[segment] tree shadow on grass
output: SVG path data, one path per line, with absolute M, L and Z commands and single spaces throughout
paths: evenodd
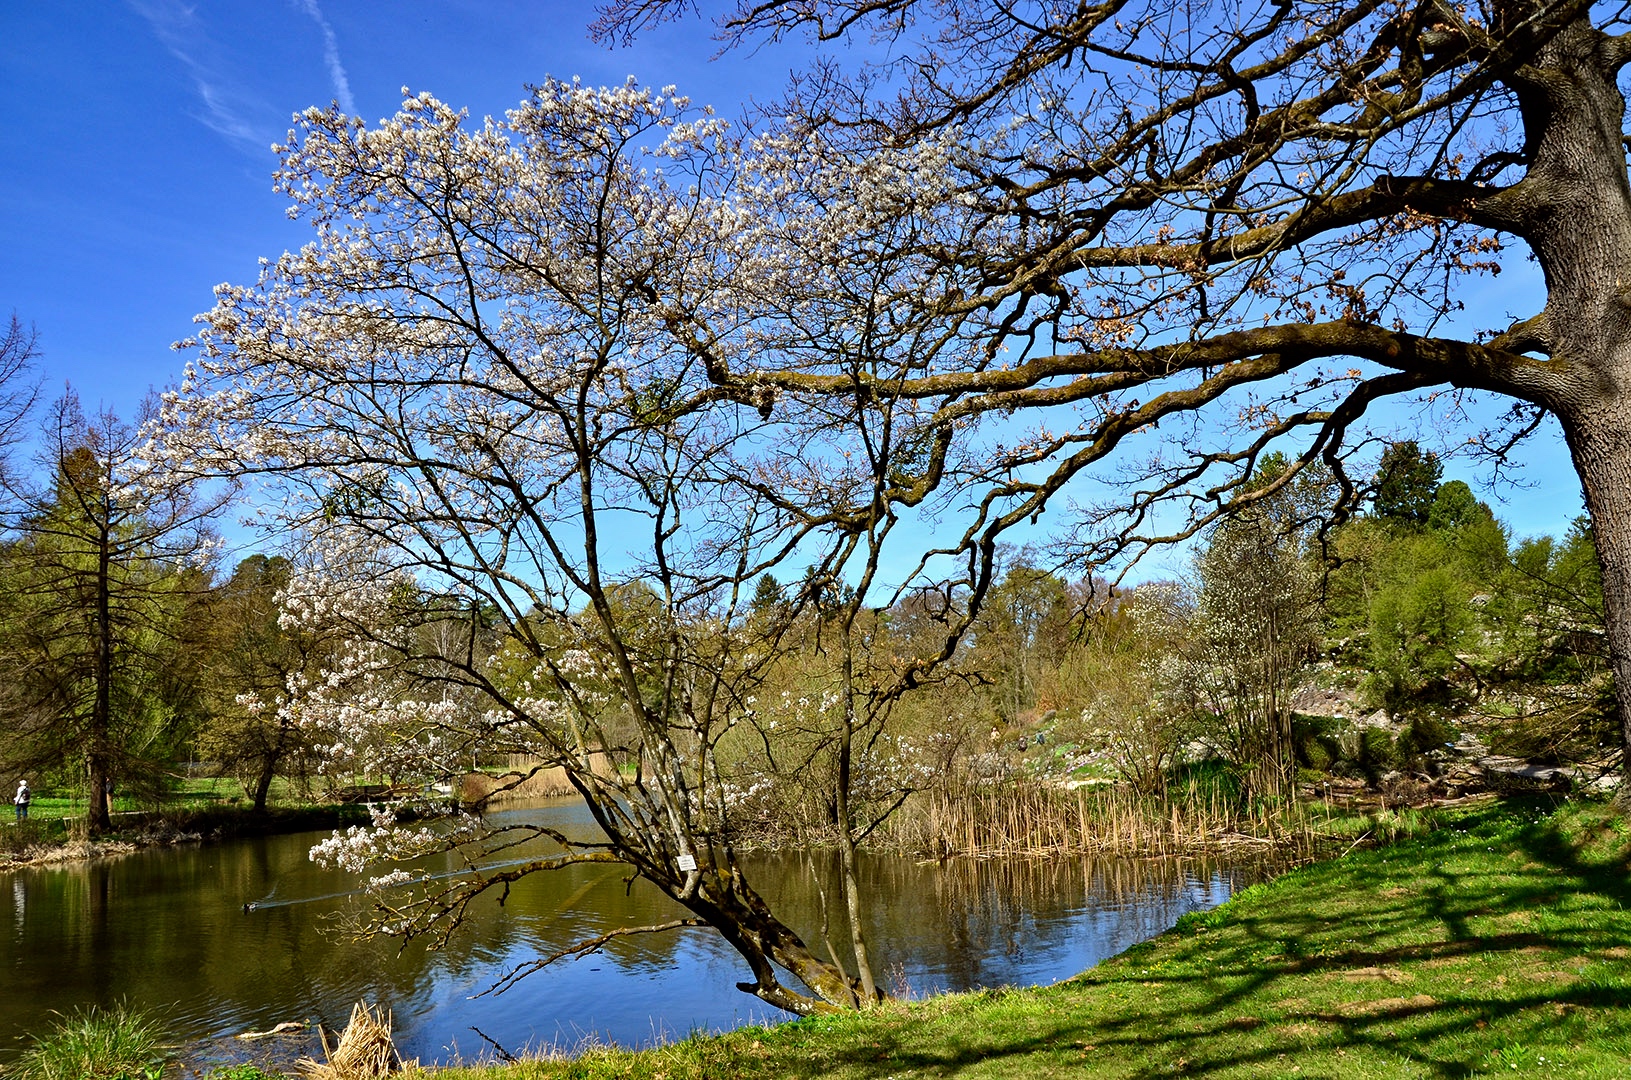
M 1473 819 L 1459 835 L 1421 842 L 1397 859 L 1377 851 L 1353 862 L 1358 878 L 1343 881 L 1338 867 L 1316 872 L 1302 887 L 1288 880 L 1212 931 L 1166 935 L 1062 986 L 1035 991 L 1029 1006 L 1006 1007 L 999 992 L 951 1020 L 912 1012 L 869 1033 L 870 1041 L 822 1055 L 848 1075 L 882 1076 L 907 1070 L 949 1077 L 1004 1061 L 1004 1074 L 1038 1077 L 1077 1071 L 1118 1076 L 1205 1075 L 1234 1069 L 1250 1075 L 1281 1075 L 1303 1061 L 1302 1076 L 1342 1075 L 1337 1059 L 1408 1064 L 1430 1076 L 1463 1077 L 1505 1066 L 1501 1055 L 1569 1045 L 1568 1025 L 1587 1026 L 1596 1039 L 1631 1039 L 1631 1016 L 1623 1006 L 1631 963 L 1603 978 L 1580 975 L 1586 960 L 1626 959 L 1621 945 L 1631 940 L 1631 875 L 1623 854 L 1587 859 L 1555 825 L 1543 821 L 1518 828 L 1508 813 L 1501 828 Z M 1361 879 L 1371 886 L 1363 896 L 1354 891 Z
M 1541 1045 L 1558 1009 L 1611 1009 L 1621 1005 L 1621 993 L 1609 987 L 1585 987 L 1558 994 L 1535 994 L 1495 1001 L 1476 995 L 1445 999 L 1423 994 L 1356 1003 L 1349 1009 L 1289 1011 L 1278 1022 L 1228 1016 L 1225 1009 L 1200 1022 L 1185 1014 L 1162 1011 L 1149 1014 L 1135 1027 L 1160 1027 L 1159 1035 L 1135 1029 L 1133 1024 L 1081 1022 L 1062 1012 L 1051 1025 L 1031 1024 L 1025 1035 L 1005 1041 L 990 1036 L 976 1045 L 947 1046 L 945 1035 L 934 1022 L 910 1021 L 870 1044 L 827 1058 L 849 1075 L 894 1076 L 904 1071 L 952 1077 L 1004 1058 L 1011 1060 L 1013 1076 L 1045 1077 L 1080 1068 L 1086 1076 L 1099 1074 L 1139 1078 L 1178 1075 L 1203 1076 L 1235 1068 L 1257 1075 L 1284 1075 L 1299 1059 L 1353 1052 L 1355 1065 L 1384 1058 L 1412 1063 L 1428 1075 L 1455 1079 L 1488 1073 L 1492 1064 L 1490 1051 L 1479 1046 L 1462 1053 L 1435 1052 L 1434 1044 L 1531 1013 L 1532 1021 L 1503 1041 Z M 1304 1076 L 1341 1075 L 1340 1069 L 1326 1074 L 1314 1067 L 1301 1070 Z

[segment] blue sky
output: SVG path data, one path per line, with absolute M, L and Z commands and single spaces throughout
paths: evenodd
M 286 201 L 271 191 L 272 143 L 283 139 L 295 111 L 336 100 L 372 121 L 396 112 L 404 85 L 428 91 L 477 115 L 500 112 L 525 96 L 525 83 L 580 74 L 591 83 L 620 82 L 631 73 L 656 86 L 671 83 L 730 114 L 749 93 L 773 97 L 797 57 L 770 49 L 749 62 L 709 63 L 715 48 L 706 26 L 693 22 L 652 35 L 633 49 L 606 49 L 587 40 L 591 3 L 434 2 L 390 6 L 329 0 L 245 0 L 187 5 L 174 0 L 47 4 L 0 0 L 0 93 L 8 118 L 0 137 L 0 311 L 36 325 L 52 383 L 71 379 L 85 399 L 128 412 L 151 385 L 163 385 L 181 366 L 169 344 L 191 332 L 191 316 L 209 307 L 214 283 L 253 279 L 258 258 L 305 242 L 304 228 L 285 220 Z
M 477 115 L 501 112 L 523 96 L 525 84 L 550 75 L 616 83 L 631 75 L 656 86 L 669 83 L 731 116 L 750 98 L 771 99 L 808 54 L 800 43 L 715 60 L 708 27 L 695 21 L 664 27 L 628 49 L 608 49 L 587 39 L 592 3 L 443 0 L 401 5 L 321 0 L 222 0 L 188 6 L 175 0 L 42 3 L 0 0 L 0 94 L 7 117 L 0 139 L 0 318 L 13 312 L 40 332 L 48 390 L 72 381 L 88 406 L 105 405 L 128 417 L 147 389 L 168 383 L 183 362 L 169 344 L 190 333 L 192 316 L 210 306 L 213 284 L 253 279 L 259 259 L 305 242 L 304 228 L 285 219 L 285 201 L 271 191 L 272 143 L 283 136 L 295 111 L 335 99 L 372 121 L 395 112 L 403 86 L 428 91 Z M 1578 486 L 1556 432 L 1530 445 L 1526 488 L 1486 491 L 1476 475 L 1452 463 L 1449 474 L 1471 480 L 1518 536 L 1561 531 L 1580 509 Z M 1518 264 L 1511 273 L 1480 286 L 1470 305 L 1528 315 L 1538 302 L 1533 271 Z M 1415 424 L 1415 413 L 1399 412 L 1401 432 Z

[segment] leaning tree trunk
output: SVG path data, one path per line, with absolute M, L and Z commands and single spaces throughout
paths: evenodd
M 841 880 L 850 937 L 860 988 L 857 1004 L 869 1006 L 881 1000 L 873 973 L 864 927 L 863 908 L 856 864 L 855 816 L 850 800 L 853 771 L 855 724 L 855 692 L 853 668 L 854 651 L 851 620 L 847 618 L 842 629 L 843 714 L 838 746 L 838 774 L 835 795 Z
M 679 872 L 675 852 L 652 846 L 648 837 L 633 834 L 623 827 L 625 816 L 610 805 L 620 794 L 592 771 L 568 767 L 568 777 L 613 847 L 638 868 L 639 873 L 721 935 L 747 962 L 754 981 L 737 983 L 739 989 L 800 1017 L 852 1008 L 865 999 L 859 979 L 851 981 L 840 966 L 820 958 L 792 928 L 783 923 L 745 879 L 735 859 L 727 853 L 721 860 L 717 847 L 692 834 L 689 841 L 698 867 L 693 871 Z M 782 984 L 777 970 L 790 973 L 808 989 L 809 994 Z
M 756 981 L 737 984 L 739 989 L 796 1015 L 810 1015 L 850 1008 L 863 999 L 860 981 L 850 982 L 838 966 L 820 959 L 796 933 L 774 916 L 766 903 L 733 869 L 707 867 L 695 893 L 687 898 L 670 885 L 668 891 L 715 929 L 745 958 Z M 787 988 L 777 979 L 777 966 L 795 975 L 815 996 Z

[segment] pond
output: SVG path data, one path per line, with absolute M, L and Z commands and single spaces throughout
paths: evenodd
M 203 1042 L 296 1019 L 342 1027 L 353 1003 L 361 999 L 391 1008 L 400 1051 L 429 1063 L 476 1057 L 496 1044 L 511 1052 L 550 1046 L 567 1049 L 595 1040 L 636 1045 L 786 1016 L 734 988 L 747 970 L 731 949 L 706 929 L 616 939 L 600 952 L 531 975 L 503 994 L 477 997 L 499 977 L 533 957 L 616 926 L 662 922 L 678 910 L 643 879 L 626 889 L 623 869 L 602 865 L 536 875 L 519 882 L 504 905 L 484 903 L 440 953 L 387 941 L 350 941 L 334 924 L 359 903 L 357 877 L 311 864 L 306 853 L 324 832 L 139 851 L 121 858 L 0 874 L 0 1062 L 13 1058 L 28 1034 L 49 1029 L 57 1013 L 124 1002 L 159 1010 L 177 1038 Z M 1197 861 L 957 860 L 942 864 L 871 854 L 857 868 L 871 903 L 869 932 L 880 980 L 894 991 L 921 995 L 986 986 L 1047 983 L 1070 976 L 1172 925 L 1185 912 L 1212 907 L 1261 875 L 1255 868 Z M 832 860 L 815 854 L 769 853 L 748 858 L 747 873 L 776 909 L 812 944 L 820 940 L 822 896 L 837 906 Z M 506 808 L 490 820 L 542 820 L 572 834 L 593 828 L 580 805 L 563 801 Z M 303 1038 L 290 1052 L 315 1052 L 316 1042 Z M 842 919 L 834 911 L 832 938 L 843 938 Z

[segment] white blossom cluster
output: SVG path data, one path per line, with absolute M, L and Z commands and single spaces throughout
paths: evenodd
M 758 369 L 830 370 L 833 355 L 869 356 L 881 374 L 962 366 L 960 340 L 930 342 L 922 302 L 959 304 L 974 272 L 919 257 L 931 240 L 985 243 L 960 186 L 968 148 L 955 132 L 859 160 L 824 133 L 792 127 L 745 136 L 669 89 L 548 81 L 504 117 L 477 120 L 425 93 L 407 94 L 398 114 L 373 127 L 332 110 L 307 110 L 282 146 L 277 182 L 313 241 L 263 264 L 256 282 L 220 286 L 193 339 L 186 377 L 162 400 L 163 454 L 225 473 L 268 476 L 267 525 L 303 536 L 312 547 L 282 596 L 285 626 L 342 638 L 321 666 L 294 674 L 277 700 L 255 701 L 317 737 L 329 772 L 436 782 L 488 748 L 558 759 L 632 739 L 648 769 L 641 828 L 679 829 L 681 783 L 705 788 L 707 725 L 821 726 L 844 707 L 832 687 L 767 706 L 729 687 L 722 707 L 692 705 L 764 659 L 732 646 L 719 598 L 738 569 L 788 558 L 811 516 L 871 500 L 873 436 L 857 434 Z M 399 615 L 451 595 L 493 621 L 498 640 L 472 641 L 451 692 Z M 906 401 L 891 415 L 891 436 L 913 444 L 890 459 L 923 468 L 922 449 L 944 422 Z M 919 782 L 916 750 L 891 746 L 860 773 L 878 789 Z M 345 841 L 369 858 L 415 838 L 388 832 Z
M 474 818 L 460 817 L 448 829 L 408 828 L 386 818 L 368 826 L 351 826 L 314 845 L 309 852 L 311 860 L 321 866 L 342 869 L 359 874 L 380 863 L 405 860 L 446 850 L 477 835 L 479 827 Z M 412 880 L 413 874 L 399 868 L 371 879 L 372 888 L 391 888 Z

